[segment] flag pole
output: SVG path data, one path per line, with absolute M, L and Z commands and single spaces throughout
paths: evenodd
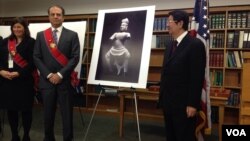
M 212 129 L 211 125 L 212 127 L 211 118 L 211 110 L 210 95 L 210 79 L 208 79 L 206 86 L 207 90 L 207 104 L 206 102 L 207 106 L 207 123 L 208 127 L 205 130 L 205 134 L 210 135 L 211 135 L 211 127 Z M 207 11 L 206 15 L 208 19 L 207 23 L 208 29 L 208 39 L 206 43 L 207 45 L 207 50 L 206 48 L 207 56 L 207 63 L 206 65 L 207 69 L 206 67 L 207 72 L 206 72 L 207 77 L 210 78 L 209 75 L 209 53 L 210 43 L 209 45 L 210 41 L 209 43 L 210 37 L 210 25 L 211 21 L 210 23 L 209 12 L 210 8 L 209 4 L 209 0 L 206 0 L 207 10 Z

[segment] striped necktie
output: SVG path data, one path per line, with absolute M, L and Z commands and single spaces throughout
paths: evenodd
M 56 29 L 54 30 L 53 31 L 53 38 L 55 43 L 57 44 L 58 43 L 58 39 L 57 34 L 58 30 Z

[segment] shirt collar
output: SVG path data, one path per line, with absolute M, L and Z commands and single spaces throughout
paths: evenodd
M 60 34 L 62 31 L 63 26 L 59 26 L 61 27 L 56 28 Z M 55 28 L 53 27 L 51 27 L 53 32 L 54 29 L 55 31 Z
M 186 31 L 184 32 L 176 39 L 178 43 L 177 45 L 179 45 L 179 44 L 182 40 L 182 39 L 189 33 Z

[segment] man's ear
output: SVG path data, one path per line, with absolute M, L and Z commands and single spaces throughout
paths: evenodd
M 178 24 L 178 26 L 182 28 L 184 23 L 182 22 L 184 21 L 180 21 L 176 24 Z

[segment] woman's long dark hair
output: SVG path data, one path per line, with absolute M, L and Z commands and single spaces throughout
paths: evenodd
M 9 37 L 10 40 L 14 40 L 15 39 L 16 41 L 16 36 L 14 34 L 13 29 L 14 25 L 18 23 L 22 25 L 24 28 L 24 35 L 23 39 L 28 38 L 26 37 L 30 37 L 30 32 L 28 26 L 28 22 L 22 17 L 18 17 L 14 18 L 11 24 L 11 28 L 10 26 L 11 31 L 11 35 Z

